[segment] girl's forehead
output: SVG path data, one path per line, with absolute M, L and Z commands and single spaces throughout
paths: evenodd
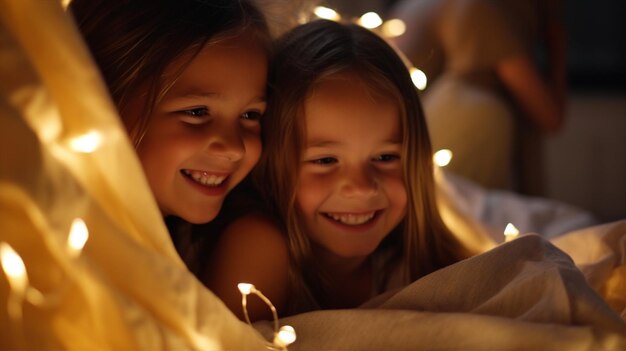
M 400 110 L 396 100 L 380 94 L 361 82 L 342 77 L 338 79 L 328 79 L 318 84 L 306 101 L 304 107 L 304 123 L 308 135 L 328 135 L 336 132 L 338 136 L 358 131 L 365 135 L 374 133 L 373 129 L 384 134 L 386 139 L 398 133 L 400 124 Z
M 218 58 L 224 56 L 228 59 L 229 54 L 246 51 L 253 56 L 251 59 L 256 59 L 267 64 L 269 52 L 264 40 L 251 30 L 232 32 L 219 34 L 209 39 L 205 42 L 198 42 L 191 45 L 184 50 L 171 61 L 166 67 L 163 76 L 166 78 L 177 75 L 183 69 L 198 58 L 199 56 L 208 55 Z
M 387 82 L 382 82 L 380 78 L 374 78 L 366 73 L 355 70 L 346 70 L 322 76 L 312 84 L 307 97 L 307 101 L 318 94 L 337 94 L 336 97 L 341 98 L 346 96 L 346 94 L 353 95 L 358 95 L 371 101 L 386 100 L 394 100 L 394 95 L 390 89 L 385 88 L 390 84 Z
M 246 35 L 232 36 L 216 42 L 190 49 L 169 65 L 163 75 L 161 81 L 168 94 L 184 94 L 186 90 L 199 91 L 205 88 L 205 92 L 224 93 L 223 89 L 238 91 L 243 95 L 250 88 L 257 90 L 256 94 L 264 97 L 266 84 L 268 61 L 267 53 L 261 44 Z

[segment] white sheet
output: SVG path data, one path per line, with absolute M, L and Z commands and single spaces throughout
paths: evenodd
M 545 198 L 520 195 L 509 191 L 493 190 L 486 189 L 468 180 L 446 172 L 444 167 L 444 175 L 440 177 L 438 184 L 442 191 L 446 191 L 463 213 L 482 223 L 495 242 L 503 242 L 503 231 L 508 223 L 512 223 L 523 233 L 535 233 L 548 237 L 555 237 L 578 229 L 600 224 L 591 212 L 562 202 Z
M 586 282 L 585 278 L 567 255 L 538 235 L 526 235 L 487 252 L 428 275 L 399 291 L 374 300 L 357 310 L 318 311 L 285 318 L 280 322 L 293 325 L 300 336 L 291 350 L 543 350 L 626 350 L 626 324 Z M 625 222 L 610 225 L 613 230 L 626 238 Z M 269 325 L 261 321 L 256 326 L 267 335 Z M 606 231 L 605 227 L 592 230 Z

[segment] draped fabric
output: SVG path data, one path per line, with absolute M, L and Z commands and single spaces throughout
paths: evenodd
M 22 258 L 26 271 L 28 288 L 11 285 L 7 273 L 0 278 L 0 349 L 181 350 L 264 349 L 263 340 L 254 330 L 236 319 L 219 300 L 189 273 L 175 251 L 135 155 L 96 69 L 71 20 L 58 2 L 35 0 L 1 0 L 0 5 L 0 238 L 3 248 L 9 247 Z M 88 239 L 78 256 L 68 249 L 68 237 L 75 218 L 82 218 L 88 230 Z

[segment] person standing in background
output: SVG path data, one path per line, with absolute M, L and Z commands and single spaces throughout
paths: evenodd
M 424 108 L 435 150 L 445 148 L 453 150 L 454 158 L 448 169 L 485 187 L 515 190 L 536 195 L 541 192 L 541 181 L 536 178 L 541 172 L 540 147 L 541 135 L 558 133 L 563 123 L 565 87 L 565 37 L 561 17 L 561 0 L 538 1 L 488 0 L 399 0 L 390 9 L 387 17 L 403 19 L 407 27 L 406 33 L 392 40 L 415 66 L 425 72 L 430 84 L 423 95 Z M 535 58 L 538 48 L 545 52 L 546 69 L 543 73 Z

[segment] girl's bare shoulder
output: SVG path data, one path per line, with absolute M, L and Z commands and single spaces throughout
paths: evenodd
M 205 281 L 214 283 L 228 277 L 242 281 L 246 279 L 254 281 L 274 281 L 280 277 L 286 276 L 289 259 L 287 240 L 277 223 L 271 218 L 259 213 L 251 213 L 243 216 L 230 223 L 222 232 L 208 260 L 208 273 Z M 270 276 L 267 272 L 273 272 Z
M 239 218 L 226 227 L 220 235 L 217 245 L 208 259 L 208 264 L 203 281 L 238 317 L 243 318 L 241 310 L 241 296 L 236 287 L 239 282 L 252 283 L 268 297 L 280 311 L 286 307 L 288 292 L 288 277 L 289 257 L 287 241 L 276 222 L 270 218 L 260 214 L 250 214 Z M 267 306 L 254 302 L 247 307 L 252 320 L 271 318 Z
M 268 216 L 261 213 L 251 213 L 238 218 L 224 229 L 218 242 L 218 246 L 228 246 L 233 245 L 254 248 L 260 245 L 265 249 L 287 250 L 287 241 L 285 235 L 277 222 Z

